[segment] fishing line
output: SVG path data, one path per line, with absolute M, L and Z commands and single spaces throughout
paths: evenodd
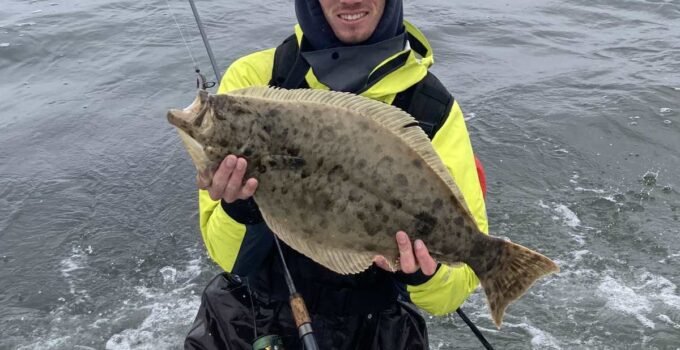
M 205 89 L 214 87 L 217 83 L 213 82 L 208 82 L 204 75 L 201 72 L 197 62 L 189 45 L 184 35 L 184 32 L 175 15 L 168 0 L 164 0 L 176 26 L 180 34 L 182 40 L 192 61 L 195 73 L 197 74 L 196 87 L 200 89 Z M 203 27 L 194 4 L 193 1 L 190 1 L 191 6 L 202 36 L 216 76 L 218 83 L 221 78 L 218 72 L 214 58 L 203 29 Z
M 256 316 L 254 306 L 254 299 L 253 301 L 254 296 L 250 288 L 249 282 L 249 278 L 245 278 L 245 285 L 249 294 L 250 300 L 251 311 L 253 318 L 253 326 L 254 338 L 252 339 L 257 339 L 258 337 L 257 329 Z
M 195 70 L 198 70 L 198 65 L 189 46 L 182 29 L 173 11 L 169 2 L 169 0 L 165 0 L 165 2 L 177 28 L 180 34 L 182 40 L 192 61 Z

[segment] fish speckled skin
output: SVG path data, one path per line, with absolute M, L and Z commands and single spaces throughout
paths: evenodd
M 399 256 L 393 233 L 403 229 L 413 239 L 423 239 L 436 260 L 449 263 L 465 262 L 474 270 L 485 288 L 494 319 L 499 326 L 506 305 L 520 296 L 540 276 L 557 270 L 557 266 L 549 259 L 524 247 L 482 234 L 470 214 L 458 189 L 415 120 L 402 111 L 382 103 L 347 94 L 314 90 L 286 90 L 258 87 L 215 96 L 202 92 L 192 106 L 182 111 L 172 110 L 167 117 L 178 128 L 199 172 L 212 170 L 228 153 L 243 156 L 250 162 L 246 176 L 258 178 L 259 183 L 255 199 L 266 221 L 275 233 L 288 244 L 314 260 L 339 273 L 357 273 L 371 265 L 373 256 L 382 255 L 392 262 Z

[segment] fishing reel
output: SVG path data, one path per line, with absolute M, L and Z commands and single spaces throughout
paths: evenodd
M 196 82 L 196 86 L 197 88 L 202 90 L 206 90 L 215 86 L 216 82 L 207 81 L 206 77 L 200 72 L 200 69 L 196 68 L 195 67 L 195 72 L 197 75 Z
M 277 335 L 267 335 L 257 338 L 253 343 L 252 350 L 284 350 L 282 338 Z

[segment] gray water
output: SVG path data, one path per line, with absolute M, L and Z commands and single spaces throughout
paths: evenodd
M 405 16 L 427 33 L 435 50 L 436 63 L 433 70 L 463 105 L 476 154 L 485 162 L 489 182 L 488 207 L 492 233 L 537 249 L 561 263 L 562 273 L 538 282 L 525 297 L 510 307 L 500 332 L 493 327 L 481 292 L 475 293 L 462 307 L 498 349 L 680 349 L 680 97 L 680 0 L 457 1 L 406 1 Z M 193 168 L 174 131 L 164 119 L 167 108 L 186 106 L 195 95 L 192 63 L 164 0 L 124 1 L 1 0 L 0 15 L 0 349 L 179 349 L 198 306 L 201 290 L 218 269 L 206 258 L 198 232 Z M 291 33 L 294 17 L 292 1 L 204 1 L 197 2 L 222 69 L 244 53 L 274 46 Z M 456 315 L 428 319 L 432 349 L 481 348 L 477 340 Z M 170 3 L 202 71 L 211 72 L 187 3 L 179 0 Z

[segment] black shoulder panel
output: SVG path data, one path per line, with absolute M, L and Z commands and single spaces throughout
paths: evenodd
M 309 87 L 304 78 L 309 68 L 307 62 L 298 53 L 299 49 L 295 33 L 286 39 L 276 48 L 272 73 L 272 78 L 268 85 L 290 89 L 299 88 L 307 88 Z
M 421 127 L 431 140 L 445 122 L 450 112 L 454 102 L 454 98 L 443 85 L 432 73 L 428 72 L 426 76 L 418 83 L 412 86 L 408 89 L 398 94 L 393 101 L 393 105 L 397 106 L 410 114 L 418 121 Z

